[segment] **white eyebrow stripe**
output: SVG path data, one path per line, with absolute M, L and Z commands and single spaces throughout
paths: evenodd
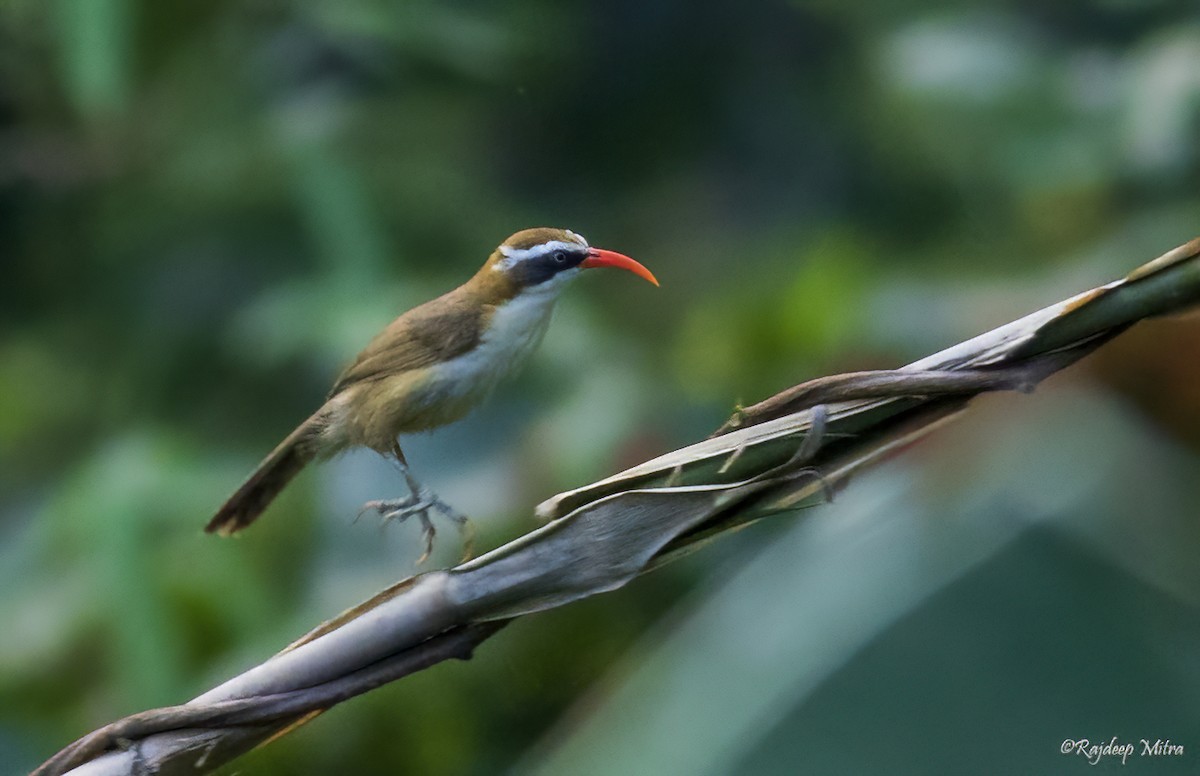
M 504 257 L 504 260 L 493 265 L 492 269 L 496 271 L 504 271 L 518 263 L 526 260 L 544 255 L 555 250 L 563 249 L 571 251 L 577 250 L 581 247 L 588 247 L 586 242 L 581 243 L 555 240 L 536 245 L 526 249 L 518 249 L 505 245 L 500 245 L 499 250 Z M 568 233 L 574 235 L 573 231 Z

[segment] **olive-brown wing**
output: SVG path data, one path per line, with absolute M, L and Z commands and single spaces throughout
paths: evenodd
M 331 397 L 353 385 L 431 366 L 467 353 L 478 345 L 492 308 L 471 302 L 459 289 L 438 299 L 415 308 L 400 316 L 370 342 L 351 365 L 341 374 L 330 392 Z

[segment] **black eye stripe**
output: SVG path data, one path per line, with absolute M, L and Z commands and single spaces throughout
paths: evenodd
M 538 252 L 515 264 L 510 271 L 521 284 L 527 286 L 537 285 L 550 279 L 559 273 L 578 266 L 588 256 L 586 247 L 578 246 L 578 248 L 554 247 Z

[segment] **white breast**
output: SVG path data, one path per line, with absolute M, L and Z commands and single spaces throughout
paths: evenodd
M 436 396 L 439 401 L 456 400 L 469 405 L 477 403 L 502 379 L 522 366 L 541 342 L 549 325 L 554 304 L 563 286 L 577 273 L 573 271 L 567 271 L 547 282 L 497 307 L 478 346 L 469 352 L 436 368 L 430 388 L 431 397 Z

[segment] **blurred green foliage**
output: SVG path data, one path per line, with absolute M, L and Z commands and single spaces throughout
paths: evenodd
M 351 455 L 304 475 L 241 541 L 219 541 L 199 529 L 254 462 L 319 402 L 339 366 L 395 314 L 464 280 L 508 233 L 533 225 L 568 226 L 653 268 L 663 288 L 590 275 L 566 296 L 537 363 L 468 421 L 406 444 L 416 469 L 479 522 L 486 547 L 527 531 L 536 500 L 708 433 L 732 408 L 824 371 L 894 366 L 1120 273 L 1200 231 L 1200 13 L 1190 1 L 789 3 L 381 2 L 6 0 L 0 4 L 0 771 L 23 771 L 75 736 L 125 713 L 187 699 L 412 569 L 417 530 L 350 522 L 361 501 L 398 492 L 398 477 L 372 455 Z M 1086 766 L 1057 752 L 1063 738 L 1173 738 L 1188 755 L 1146 765 L 1195 770 L 1200 744 L 1196 623 L 1200 609 L 1197 372 L 1163 366 L 1195 361 L 1196 321 L 1168 339 L 1147 326 L 1136 347 L 1050 384 L 1040 396 L 996 401 L 811 518 L 748 530 L 618 593 L 510 626 L 467 665 L 443 665 L 342 707 L 244 761 L 247 772 L 488 774 L 514 767 L 551 773 L 703 772 L 1065 772 Z M 446 531 L 437 558 L 449 563 L 459 549 Z

